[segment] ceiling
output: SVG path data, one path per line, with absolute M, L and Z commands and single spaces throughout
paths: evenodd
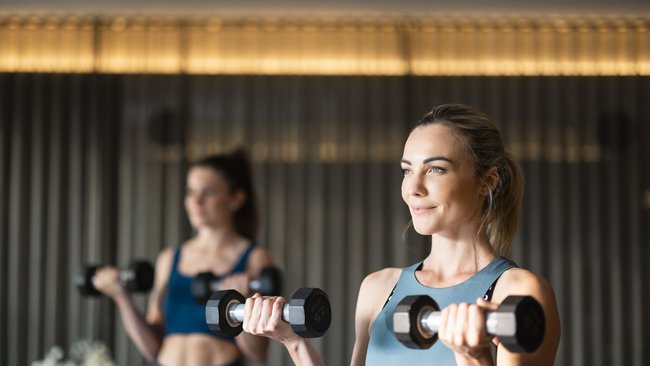
M 565 14 L 569 13 L 582 14 L 610 14 L 631 15 L 650 14 L 650 0 L 549 0 L 541 1 L 501 0 L 488 2 L 480 0 L 435 1 L 431 0 L 272 0 L 133 0 L 0 0 L 0 12 L 44 12 L 67 13 L 71 12 L 94 13 L 154 13 L 158 14 L 179 13 L 189 14 L 206 12 L 232 14 L 272 14 L 285 15 L 290 14 L 323 15 L 329 14 L 338 15 L 344 14 L 361 15 L 366 14 L 415 15 L 431 13 L 516 13 Z

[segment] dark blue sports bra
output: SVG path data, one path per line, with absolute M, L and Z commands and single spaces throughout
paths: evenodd
M 191 288 L 191 284 L 193 276 L 187 276 L 178 272 L 178 264 L 181 254 L 181 249 L 179 245 L 175 251 L 172 267 L 169 278 L 167 292 L 164 302 L 163 309 L 165 320 L 165 335 L 197 333 L 205 334 L 229 341 L 234 342 L 234 338 L 216 335 L 210 331 L 206 323 L 205 316 L 205 309 L 204 305 L 197 304 L 192 295 Z M 245 271 L 248 258 L 254 247 L 252 243 L 244 252 L 234 267 L 227 273 L 221 276 L 214 276 L 218 279 L 225 276 L 237 273 L 241 273 Z

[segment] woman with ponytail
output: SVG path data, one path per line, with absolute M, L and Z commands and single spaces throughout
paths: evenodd
M 272 260 L 267 250 L 255 245 L 258 223 L 256 202 L 248 159 L 243 151 L 238 150 L 228 154 L 209 156 L 193 163 L 188 172 L 184 204 L 190 222 L 196 234 L 181 245 L 168 248 L 161 252 L 156 260 L 154 287 L 149 298 L 149 304 L 146 317 L 136 308 L 128 291 L 118 282 L 118 270 L 110 266 L 97 271 L 95 278 L 95 288 L 114 300 L 117 305 L 127 332 L 145 358 L 157 365 L 226 365 L 231 366 L 242 365 L 244 357 L 260 363 L 266 358 L 268 338 L 243 333 L 235 338 L 215 335 L 208 328 L 205 321 L 205 304 L 198 304 L 192 296 L 191 283 L 193 276 L 203 272 L 213 272 L 220 280 L 220 287 L 234 289 L 245 295 L 249 293 L 248 281 L 258 276 L 263 268 L 272 265 Z
M 519 167 L 505 150 L 500 133 L 490 117 L 466 105 L 448 104 L 436 107 L 415 124 L 405 144 L 401 164 L 403 174 L 402 197 L 409 209 L 415 231 L 431 238 L 431 253 L 422 261 L 405 268 L 387 268 L 368 275 L 360 285 L 355 320 L 356 336 L 351 365 L 552 365 L 559 344 L 560 322 L 554 292 L 546 280 L 506 259 L 518 225 L 524 189 L 523 177 Z M 530 295 L 540 303 L 545 313 L 545 335 L 542 343 L 533 353 L 513 353 L 499 344 L 499 340 L 486 334 L 485 311 L 493 310 L 509 295 Z M 406 296 L 426 294 L 433 298 L 442 310 L 437 342 L 429 350 L 411 349 L 399 343 L 392 329 L 392 315 L 399 301 Z M 244 331 L 277 339 L 285 345 L 297 365 L 322 364 L 322 360 L 309 341 L 296 336 L 287 325 L 278 320 L 285 299 L 255 296 L 247 301 Z

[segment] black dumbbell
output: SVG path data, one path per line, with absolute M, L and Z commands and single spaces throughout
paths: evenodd
M 262 270 L 257 278 L 249 282 L 249 289 L 253 292 L 258 292 L 264 296 L 273 296 L 281 294 L 281 273 L 279 269 L 275 267 L 267 267 Z M 193 297 L 200 305 L 205 305 L 213 293 L 224 289 L 220 288 L 220 282 L 211 272 L 204 272 L 197 275 L 192 279 L 191 288 Z
M 329 300 L 325 292 L 316 288 L 301 288 L 296 291 L 288 303 L 284 304 L 282 320 L 290 324 L 294 332 L 304 338 L 312 338 L 319 337 L 325 334 L 331 323 L 331 308 Z M 242 323 L 244 318 L 245 298 L 235 290 L 226 290 L 214 293 L 206 305 L 206 322 L 210 330 L 218 334 L 234 337 L 242 332 Z
M 501 344 L 505 346 L 511 352 L 523 353 L 535 351 L 543 342 L 545 331 L 545 318 L 543 308 L 532 296 L 509 296 L 499 305 L 498 310 L 486 312 L 486 329 L 488 334 L 499 338 Z M 431 297 L 424 295 L 406 296 L 397 306 L 393 315 L 393 329 L 398 340 L 409 348 L 424 349 L 430 348 L 438 339 L 437 332 L 439 328 L 441 317 L 441 313 L 437 304 Z
M 124 269 L 119 272 L 119 279 L 120 283 L 132 292 L 147 292 L 153 287 L 154 277 L 154 268 L 149 262 L 143 261 L 134 261 L 129 265 L 128 269 Z M 75 278 L 75 283 L 82 296 L 98 296 L 102 294 L 94 287 L 93 280 L 96 270 L 102 266 L 86 266 Z

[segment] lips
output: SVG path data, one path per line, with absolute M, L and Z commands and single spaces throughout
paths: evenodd
M 418 206 L 412 206 L 410 207 L 412 215 L 419 215 L 426 214 L 430 212 L 437 207 L 435 206 L 424 206 L 420 205 Z

